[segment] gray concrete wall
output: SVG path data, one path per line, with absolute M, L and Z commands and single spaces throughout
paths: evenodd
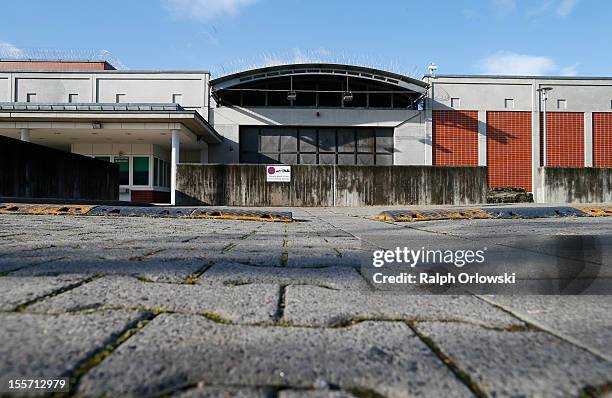
M 177 205 L 275 206 L 350 206 L 440 204 L 467 204 L 484 203 L 486 199 L 486 169 L 482 167 L 389 166 L 291 165 L 292 178 L 290 183 L 266 183 L 265 165 L 221 165 L 179 164 L 177 174 Z
M 119 196 L 119 185 L 118 166 L 111 163 L 38 145 L 0 136 L 0 196 L 13 197 L 40 198 L 118 200 Z
M 426 165 L 432 163 L 427 154 L 431 151 L 431 142 L 427 137 L 425 123 L 425 112 L 416 110 L 396 109 L 324 108 L 290 108 L 221 106 L 213 109 L 213 118 L 215 129 L 226 138 L 224 143 L 211 149 L 211 161 L 222 163 L 237 163 L 239 154 L 239 126 L 259 126 L 263 125 L 276 126 L 327 126 L 340 127 L 344 126 L 359 127 L 381 127 L 394 128 L 394 165 Z
M 612 168 L 554 168 L 539 168 L 538 171 L 546 203 L 608 203 L 612 202 Z

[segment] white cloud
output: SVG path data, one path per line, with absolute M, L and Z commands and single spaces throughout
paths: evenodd
M 185 19 L 191 19 L 201 21 L 207 21 L 223 15 L 235 15 L 239 13 L 242 8 L 251 5 L 258 0 L 164 0 L 164 5 L 175 17 Z
M 579 63 L 575 63 L 575 64 L 565 67 L 561 68 L 559 72 L 561 76 L 576 76 L 578 75 L 578 71 L 577 69 L 580 64 Z
M 8 42 L 0 41 L 0 58 L 12 59 L 17 58 L 22 58 L 23 54 L 24 54 L 23 50 Z
M 577 68 L 580 63 L 565 67 L 559 67 L 557 63 L 553 58 L 546 56 L 540 56 L 521 54 L 510 52 L 500 52 L 486 57 L 479 62 L 478 66 L 484 74 L 499 75 L 553 75 L 574 76 L 578 74 Z
M 565 17 L 569 15 L 573 10 L 578 2 L 578 0 L 561 0 L 557 5 L 556 10 L 556 14 L 562 17 Z

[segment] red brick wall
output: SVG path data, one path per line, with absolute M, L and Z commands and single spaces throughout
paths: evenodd
M 433 110 L 433 165 L 454 166 L 478 166 L 478 111 L 439 110 Z
M 487 175 L 489 187 L 510 187 L 523 188 L 529 192 L 532 192 L 532 139 L 531 112 L 487 112 Z
M 148 203 L 170 203 L 170 192 L 152 191 L 136 191 L 132 190 L 131 193 L 131 201 L 137 202 Z
M 10 71 L 33 70 L 58 71 L 80 71 L 103 70 L 113 70 L 114 68 L 109 63 L 98 61 L 99 62 L 76 61 L 42 61 L 0 60 L 0 71 Z
M 547 112 L 547 160 L 546 165 L 549 167 L 584 167 L 584 114 L 579 112 Z M 543 134 L 541 133 L 541 158 L 543 159 Z M 543 132 L 543 115 L 541 112 L 540 117 L 540 122 L 541 132 Z
M 593 113 L 593 167 L 612 167 L 612 112 L 606 113 Z

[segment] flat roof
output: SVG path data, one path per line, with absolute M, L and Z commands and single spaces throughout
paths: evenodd
M 552 76 L 530 75 L 491 75 L 485 74 L 481 75 L 475 74 L 476 75 L 460 74 L 437 74 L 432 76 L 431 74 L 427 74 L 422 77 L 425 78 L 479 78 L 502 79 L 528 79 L 551 80 L 612 80 L 612 77 L 576 76 Z
M 130 120 L 130 115 L 151 115 L 150 119 L 165 122 L 171 121 L 172 115 L 176 115 L 177 122 L 186 124 L 197 135 L 202 137 L 207 143 L 216 144 L 223 142 L 223 138 L 208 121 L 203 118 L 198 111 L 185 109 L 178 104 L 168 103 L 0 103 L 0 119 L 5 118 L 8 113 L 8 120 L 22 119 L 29 114 L 43 115 L 35 120 L 53 120 L 74 118 L 76 114 L 87 119 L 88 115 L 92 115 L 91 119 L 102 120 L 112 116 L 113 118 L 122 117 L 124 121 Z
M 35 69 L 31 70 L 0 70 L 0 74 L 5 73 L 86 73 L 90 74 L 94 73 L 107 74 L 164 74 L 168 73 L 183 74 L 206 74 L 210 75 L 210 71 L 200 70 L 117 70 L 119 69 L 111 70 L 46 70 L 42 69 L 38 70 Z

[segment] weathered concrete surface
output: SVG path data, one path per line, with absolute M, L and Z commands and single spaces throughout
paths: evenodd
M 209 269 L 197 280 L 197 284 L 230 285 L 235 285 L 257 283 L 284 285 L 297 284 L 310 284 L 337 289 L 348 289 L 357 290 L 370 289 L 366 281 L 354 268 L 336 266 L 321 268 L 295 268 L 250 266 L 234 263 L 216 264 Z
M 79 392 L 84 395 L 153 395 L 188 383 L 221 384 L 248 386 L 290 386 L 310 388 L 320 379 L 346 389 L 365 386 L 387 397 L 424 396 L 470 396 L 469 391 L 412 331 L 404 323 L 383 323 L 367 322 L 347 328 L 331 329 L 227 326 L 199 317 L 181 315 L 160 315 L 136 336 L 118 349 L 107 360 L 83 377 Z
M 144 315 L 139 311 L 115 311 L 73 315 L 42 315 L 11 313 L 0 313 L 0 374 L 3 382 L 7 379 L 42 377 L 50 378 L 69 377 L 76 367 L 84 361 L 96 351 L 105 347 L 108 342 L 116 338 Z
M 274 398 L 274 390 L 269 388 L 259 388 L 211 387 L 202 385 L 191 388 L 185 390 L 171 395 L 174 398 Z
M 28 312 L 59 313 L 104 307 L 135 308 L 145 308 L 197 314 L 212 313 L 232 322 L 249 323 L 271 322 L 277 312 L 278 294 L 278 286 L 265 284 L 230 287 L 213 287 L 198 285 L 161 284 L 140 281 L 130 277 L 104 277 L 65 293 L 48 299 L 43 302 L 28 307 Z
M 546 333 L 538 332 L 512 332 L 488 330 L 473 325 L 440 323 L 419 323 L 416 328 L 435 342 L 437 346 L 474 380 L 484 392 L 493 396 L 538 396 L 555 397 L 578 396 L 580 391 L 588 385 L 596 386 L 610 381 L 612 374 L 612 363 L 602 360 L 583 350 Z
M 361 166 L 291 165 L 291 183 L 266 183 L 265 165 L 220 165 L 180 164 L 177 171 L 177 203 L 183 205 L 254 206 L 362 206 L 385 205 L 436 204 L 463 204 L 486 203 L 487 184 L 485 167 L 396 166 Z
M 543 183 L 544 202 L 548 203 L 599 203 L 612 202 L 612 168 L 574 168 L 549 167 L 538 169 L 539 178 Z
M 119 174 L 118 165 L 100 160 L 6 137 L 0 135 L 0 196 L 13 197 L 118 200 L 119 194 Z
M 462 321 L 481 324 L 493 327 L 505 327 L 524 324 L 506 313 L 470 296 L 427 296 L 411 295 L 365 291 L 336 291 L 315 286 L 288 286 L 285 295 L 285 302 L 284 320 L 294 325 L 319 326 L 332 326 L 346 323 L 353 320 L 368 319 L 391 320 L 389 319 Z
M 4 277 L 0 278 L 0 311 L 8 311 L 16 309 L 19 306 L 58 291 L 78 284 L 86 279 L 84 276 L 79 277 L 75 276 L 58 276 L 56 277 Z
M 537 325 L 553 333 L 583 346 L 587 347 L 612 361 L 612 321 L 609 316 L 612 312 L 612 301 L 609 296 L 550 296 L 504 296 L 486 297 L 487 301 L 494 303 L 532 324 Z

